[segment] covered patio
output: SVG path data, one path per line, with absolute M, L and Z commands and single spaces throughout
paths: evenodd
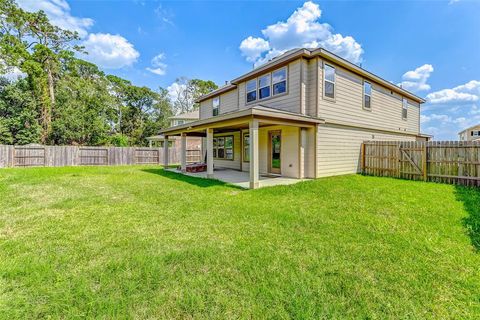
M 244 172 L 236 170 L 220 168 L 214 170 L 214 178 L 220 181 L 240 187 L 246 189 L 250 188 L 250 177 L 248 172 Z M 289 185 L 308 180 L 310 179 L 298 179 L 279 176 L 263 175 L 259 175 L 259 187 L 265 187 L 283 185 Z M 180 170 L 171 168 L 173 169 L 167 169 L 168 171 L 187 175 L 192 177 L 203 178 L 207 178 L 207 172 L 183 172 Z
M 268 185 L 289 184 L 315 177 L 315 138 L 318 124 L 325 121 L 316 118 L 262 106 L 255 106 L 244 110 L 231 112 L 170 128 L 161 131 L 167 138 L 173 136 L 180 136 L 181 146 L 181 172 L 194 176 L 217 179 L 253 189 Z M 194 173 L 187 173 L 186 148 L 186 136 L 202 137 L 205 145 L 206 172 Z M 164 144 L 164 163 L 168 165 L 168 144 Z

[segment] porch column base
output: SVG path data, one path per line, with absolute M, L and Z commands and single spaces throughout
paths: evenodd
M 207 174 L 207 178 L 209 179 L 213 179 L 214 178 L 214 174 Z
M 259 182 L 250 182 L 250 189 L 258 189 L 259 187 Z

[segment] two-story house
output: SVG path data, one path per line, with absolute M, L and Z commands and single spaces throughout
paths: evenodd
M 361 152 L 361 143 L 366 140 L 425 140 L 429 137 L 420 133 L 420 106 L 425 100 L 351 63 L 324 49 L 302 49 L 292 50 L 233 80 L 227 85 L 199 98 L 200 108 L 200 120 L 161 131 L 166 135 L 182 135 L 182 141 L 188 136 L 204 136 L 208 177 L 214 177 L 214 168 L 221 167 L 250 172 L 250 188 L 259 187 L 259 175 L 278 175 L 295 178 L 313 178 L 358 172 Z
M 473 126 L 464 130 L 460 132 L 459 133 L 459 140 L 462 141 L 480 141 L 480 124 Z

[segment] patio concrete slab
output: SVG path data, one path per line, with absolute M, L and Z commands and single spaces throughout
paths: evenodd
M 244 172 L 236 170 L 228 169 L 218 168 L 214 170 L 214 179 L 216 179 L 245 189 L 249 189 L 249 172 Z M 260 175 L 259 188 L 264 187 L 282 185 L 288 185 L 297 183 L 302 181 L 311 180 L 309 179 L 298 179 L 279 176 L 272 176 Z M 205 172 L 192 173 L 188 172 L 183 173 L 179 170 L 175 169 L 166 169 L 169 171 L 193 177 L 203 178 L 207 179 L 207 173 Z

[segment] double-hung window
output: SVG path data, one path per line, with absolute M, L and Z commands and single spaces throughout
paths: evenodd
M 272 75 L 272 79 L 273 95 L 276 95 L 281 94 L 286 92 L 287 88 L 286 72 L 286 68 L 285 67 L 280 69 L 273 72 Z
M 213 116 L 217 116 L 219 113 L 220 101 L 220 97 L 214 97 L 212 101 L 212 108 Z
M 270 89 L 271 81 L 270 74 L 268 74 L 258 78 L 259 95 L 259 99 L 264 99 L 270 97 L 270 93 L 271 87 Z
M 325 63 L 324 68 L 324 96 L 328 98 L 334 99 L 335 97 L 335 68 Z
M 407 99 L 403 98 L 402 103 L 402 119 L 407 120 L 408 114 L 408 103 Z
M 246 95 L 247 103 L 254 101 L 257 99 L 257 80 L 255 79 L 248 81 L 246 85 Z
M 270 73 L 263 75 L 255 79 L 248 81 L 246 85 L 246 102 L 249 103 L 258 100 L 266 99 L 274 96 L 282 94 L 287 92 L 287 68 L 283 67 Z
M 213 154 L 214 158 L 219 159 L 233 160 L 234 159 L 233 148 L 233 136 L 225 136 L 221 137 L 217 137 L 213 139 Z
M 363 91 L 364 96 L 363 99 L 363 107 L 366 109 L 370 110 L 371 108 L 371 101 L 372 87 L 370 82 L 364 81 Z
M 476 130 L 475 131 L 471 131 L 471 136 L 477 137 L 480 136 L 480 131 Z

